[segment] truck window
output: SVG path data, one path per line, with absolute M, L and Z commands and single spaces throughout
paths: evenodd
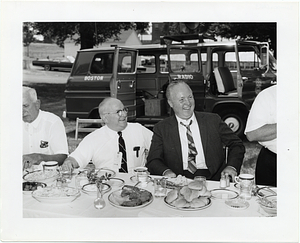
M 170 72 L 168 70 L 168 59 L 167 55 L 161 55 L 159 56 L 160 64 L 160 72 L 162 73 L 166 73 Z
M 138 61 L 137 72 L 140 73 L 154 73 L 156 72 L 155 61 L 155 56 L 153 55 L 142 55 L 138 56 Z
M 121 52 L 120 51 L 119 56 L 118 73 L 134 73 L 135 71 L 135 67 L 134 63 L 135 61 L 132 56 L 134 54 L 131 52 Z
M 184 49 L 171 49 L 170 52 L 171 70 L 175 73 L 182 73 L 189 72 L 187 73 L 196 72 L 200 72 L 199 68 L 198 53 L 196 52 L 192 52 L 192 50 Z
M 96 54 L 93 59 L 90 70 L 91 74 L 107 74 L 112 73 L 113 62 L 113 58 L 114 54 L 112 53 L 98 53 L 100 54 Z

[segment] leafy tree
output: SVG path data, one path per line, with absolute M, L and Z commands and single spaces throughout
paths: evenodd
M 27 56 L 29 56 L 29 47 L 31 43 L 35 41 L 34 34 L 35 34 L 33 28 L 33 23 L 29 22 L 24 22 L 23 25 L 23 46 L 27 48 Z
M 93 48 L 93 47 L 106 41 L 111 38 L 118 40 L 120 34 L 122 30 L 134 29 L 141 32 L 148 28 L 149 24 L 142 22 L 138 23 L 128 22 L 35 22 L 34 26 L 38 33 L 43 35 L 47 37 L 47 38 L 51 37 L 55 40 L 56 44 L 63 48 L 64 42 L 68 37 L 75 41 L 75 44 L 80 44 L 82 49 Z
M 244 38 L 249 40 L 264 41 L 269 43 L 271 49 L 274 53 L 275 58 L 276 56 L 276 47 L 277 43 L 276 34 L 277 34 L 276 27 L 276 23 L 268 23 L 270 22 L 262 23 L 235 23 L 215 22 L 217 23 L 209 22 L 188 23 L 170 22 L 164 22 L 161 28 L 161 35 L 176 35 L 181 34 L 202 33 L 206 33 L 212 35 L 219 36 L 225 38 Z

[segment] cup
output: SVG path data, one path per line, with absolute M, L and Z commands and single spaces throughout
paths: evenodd
M 167 192 L 166 184 L 166 180 L 165 178 L 159 179 L 160 178 L 155 178 L 153 183 L 154 183 L 154 196 L 157 197 L 162 197 L 166 196 Z
M 254 175 L 248 174 L 240 174 L 240 175 L 235 177 L 235 182 L 239 184 L 240 192 L 240 198 L 246 199 L 247 200 L 251 199 L 252 189 L 252 188 L 254 185 Z
M 149 173 L 147 168 L 145 167 L 138 167 L 134 169 L 134 171 L 137 183 L 139 181 L 142 183 L 140 184 L 144 184 L 146 183 L 147 185 Z
M 46 161 L 48 162 L 44 162 L 43 165 L 43 170 L 52 171 L 56 171 L 58 167 L 58 162 L 56 161 Z
M 201 181 L 204 186 L 206 186 L 206 177 L 204 176 L 195 176 L 194 179 L 195 180 Z

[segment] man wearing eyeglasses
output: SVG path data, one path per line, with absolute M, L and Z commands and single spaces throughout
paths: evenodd
M 85 168 L 91 160 L 97 169 L 105 167 L 124 173 L 131 172 L 136 167 L 145 165 L 147 153 L 150 147 L 153 132 L 138 123 L 127 123 L 127 115 L 128 109 L 124 107 L 123 103 L 118 99 L 109 97 L 103 100 L 99 105 L 99 114 L 105 125 L 89 134 L 82 140 L 78 146 L 63 163 L 62 167 L 66 170 L 71 170 L 78 167 Z

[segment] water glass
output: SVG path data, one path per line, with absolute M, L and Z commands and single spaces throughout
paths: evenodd
M 238 183 L 240 190 L 240 198 L 246 199 L 247 200 L 251 199 L 252 195 L 252 188 L 254 185 L 254 175 L 248 174 L 241 174 L 237 177 L 235 177 L 235 182 Z
M 166 180 L 165 178 L 159 179 L 160 178 L 155 178 L 154 181 L 154 196 L 157 197 L 162 197 L 166 196 L 167 192 L 166 184 Z
M 204 187 L 205 185 L 206 187 L 206 177 L 204 176 L 195 176 L 194 179 L 195 180 L 201 181 Z

